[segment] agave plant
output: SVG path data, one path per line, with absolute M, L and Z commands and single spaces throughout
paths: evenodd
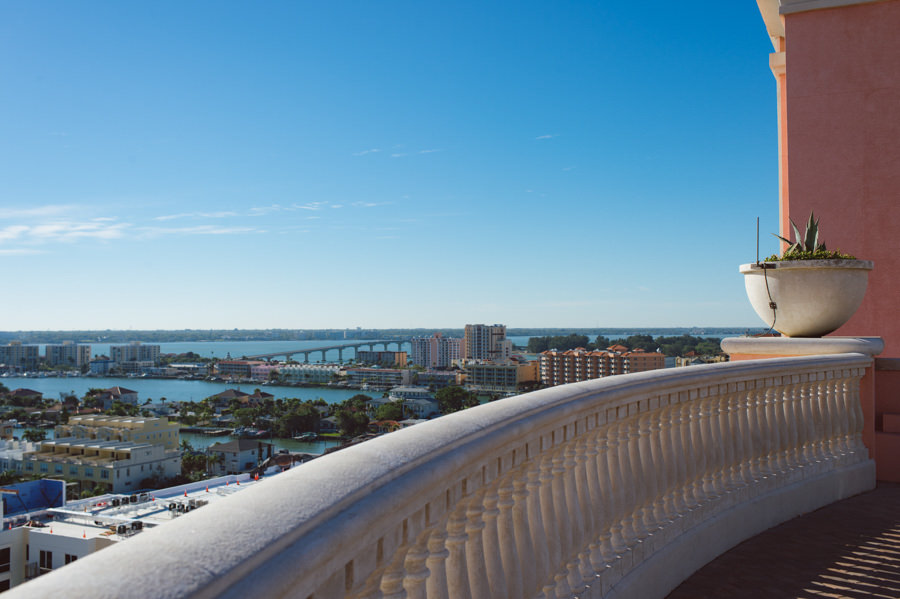
M 794 222 L 790 220 L 794 232 L 795 242 L 776 234 L 772 234 L 789 245 L 780 256 L 774 255 L 769 257 L 766 261 L 789 260 L 811 260 L 834 259 L 855 259 L 854 257 L 839 250 L 827 250 L 825 243 L 819 243 L 819 222 L 811 211 L 805 230 L 802 234 L 800 230 Z
M 826 251 L 827 249 L 824 243 L 818 243 L 819 233 L 818 224 L 819 220 L 815 218 L 812 210 L 803 236 L 799 229 L 792 219 L 790 221 L 794 231 L 795 240 L 794 244 L 788 239 L 776 234 L 775 236 L 789 245 L 784 254 L 799 252 L 815 252 L 819 250 Z

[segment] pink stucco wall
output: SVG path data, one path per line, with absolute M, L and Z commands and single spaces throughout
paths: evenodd
M 883 337 L 887 346 L 882 356 L 900 357 L 900 0 L 894 0 L 785 15 L 786 66 L 785 119 L 787 128 L 788 210 L 792 219 L 802 226 L 812 209 L 820 218 L 822 236 L 830 249 L 838 248 L 875 263 L 866 297 L 858 313 L 835 335 L 875 335 Z

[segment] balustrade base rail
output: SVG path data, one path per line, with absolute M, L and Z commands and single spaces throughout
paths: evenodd
M 639 373 L 560 386 L 497 401 L 398 431 L 310 462 L 220 502 L 97 553 L 12 591 L 10 597 L 71 597 L 245 597 L 462 599 L 600 597 L 660 598 L 700 566 L 747 537 L 794 516 L 875 486 L 874 467 L 861 440 L 863 418 L 859 402 L 859 382 L 872 359 L 860 353 L 726 363 Z

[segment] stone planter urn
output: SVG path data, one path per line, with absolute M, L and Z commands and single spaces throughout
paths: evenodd
M 788 260 L 746 264 L 740 266 L 740 272 L 745 275 L 745 287 L 752 306 L 761 319 L 768 325 L 787 337 L 821 337 L 836 330 L 850 319 L 862 302 L 867 285 L 868 273 L 873 267 L 873 261 L 841 259 L 837 260 Z M 769 305 L 773 300 L 775 304 L 775 310 Z

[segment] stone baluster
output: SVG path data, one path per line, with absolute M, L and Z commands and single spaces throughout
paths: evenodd
M 447 525 L 447 536 L 445 544 L 449 552 L 446 563 L 447 586 L 450 597 L 471 597 L 472 593 L 469 586 L 469 575 L 467 561 L 466 543 L 468 539 L 466 528 L 467 520 L 465 514 L 465 505 L 459 507 L 450 515 Z
M 669 418 L 667 427 L 669 444 L 664 448 L 669 464 L 669 470 L 671 474 L 669 478 L 669 492 L 670 498 L 667 502 L 670 506 L 669 518 L 673 521 L 679 517 L 685 515 L 689 509 L 689 503 L 686 499 L 686 491 L 689 478 L 687 464 L 691 461 L 686 447 L 683 445 L 682 432 L 683 425 L 682 414 L 682 407 L 677 401 L 677 395 L 672 394 L 670 398 L 670 405 L 668 409 Z
M 846 420 L 841 415 L 838 399 L 838 384 L 833 372 L 827 372 L 825 382 L 825 400 L 828 428 L 828 443 L 829 453 L 831 457 L 837 464 L 841 464 L 846 451 L 843 440 L 841 424 Z
M 545 532 L 548 557 L 548 576 L 543 580 L 545 596 L 551 597 L 556 594 L 557 582 L 557 575 L 563 576 L 562 556 L 559 535 L 559 527 L 555 510 L 553 494 L 553 468 L 551 448 L 541 457 L 540 474 L 540 506 Z
M 365 595 L 372 599 L 405 599 L 407 595 L 403 585 L 406 572 L 402 569 L 390 569 L 382 575 L 380 582 L 380 592 Z
M 636 422 L 639 434 L 639 446 L 641 470 L 643 475 L 645 492 L 643 501 L 644 525 L 651 534 L 663 526 L 665 519 L 664 511 L 661 506 L 661 499 L 659 474 L 664 471 L 663 465 L 659 460 L 659 450 L 654 455 L 653 446 L 659 440 L 657 435 L 659 428 L 654 429 L 653 424 L 659 415 L 659 410 L 643 412 Z
M 766 392 L 766 415 L 767 427 L 771 444 L 766 444 L 770 449 L 769 460 L 773 470 L 779 476 L 785 475 L 787 471 L 787 466 L 784 460 L 782 452 L 782 442 L 784 438 L 783 429 L 783 412 L 780 408 L 781 394 L 784 392 L 773 386 L 768 388 Z
M 685 479 L 685 497 L 688 503 L 688 508 L 694 510 L 705 502 L 706 497 L 703 491 L 702 480 L 703 468 L 705 464 L 699 430 L 699 419 L 698 415 L 699 407 L 696 403 L 686 398 L 681 407 L 682 433 L 682 445 L 685 450 L 685 462 L 687 475 Z
M 507 581 L 504 562 L 502 558 L 501 541 L 498 526 L 498 519 L 500 512 L 498 505 L 499 497 L 496 485 L 491 485 L 485 491 L 483 500 L 484 510 L 481 516 L 484 524 L 481 536 L 483 546 L 485 570 L 491 597 L 505 597 L 509 596 L 507 589 Z
M 516 503 L 513 497 L 514 493 L 514 486 L 511 476 L 507 476 L 501 482 L 498 489 L 497 507 L 499 512 L 496 522 L 500 555 L 505 577 L 505 587 L 509 597 L 520 598 L 524 596 L 524 572 L 522 567 L 523 559 L 519 550 L 519 540 L 516 534 L 516 529 L 514 509 Z M 494 596 L 504 596 L 504 594 L 499 594 L 494 590 Z M 517 475 L 522 476 L 521 471 Z
M 851 390 L 850 397 L 851 401 L 850 410 L 853 414 L 854 433 L 855 461 L 859 461 L 868 459 L 868 450 L 863 442 L 862 437 L 864 426 L 864 415 L 861 403 L 859 378 L 854 378 L 851 382 Z
M 575 565 L 569 561 L 572 550 L 572 531 L 569 521 L 570 513 L 567 506 L 566 487 L 567 470 L 565 453 L 567 444 L 553 451 L 552 464 L 552 473 L 553 477 L 551 482 L 552 492 L 553 524 L 554 528 L 552 536 L 558 540 L 558 557 L 554 562 L 556 570 L 556 590 L 557 596 L 564 597 L 572 594 L 569 578 L 574 575 Z
M 718 499 L 718 495 L 714 486 L 712 473 L 713 469 L 713 443 L 711 438 L 710 427 L 709 408 L 706 400 L 698 399 L 693 402 L 692 410 L 695 420 L 693 431 L 696 436 L 700 466 L 697 479 L 706 501 Z
M 833 459 L 833 455 L 831 451 L 832 428 L 830 408 L 829 409 L 828 386 L 827 376 L 824 372 L 817 381 L 816 386 L 814 408 L 818 415 L 819 423 L 818 429 L 820 434 L 817 445 L 817 452 L 818 458 L 823 462 L 823 469 L 830 469 Z
M 736 407 L 740 397 L 746 396 L 745 390 L 727 394 L 723 399 L 721 414 L 723 426 L 724 449 L 726 472 L 726 487 L 729 491 L 733 491 L 745 485 L 741 475 L 742 433 Z
M 583 504 L 588 528 L 587 538 L 589 539 L 590 562 L 595 575 L 605 569 L 605 560 L 602 550 L 601 536 L 603 532 L 604 515 L 608 508 L 606 504 L 606 498 L 601 489 L 598 461 L 600 457 L 598 433 L 598 429 L 594 429 L 585 434 L 585 492 L 586 496 Z
M 798 429 L 798 442 L 800 446 L 800 452 L 805 469 L 814 473 L 818 471 L 818 462 L 816 451 L 817 434 L 815 421 L 816 417 L 813 411 L 813 403 L 814 383 L 808 380 L 800 385 L 799 398 L 796 405 L 799 416 Z
M 426 592 L 428 599 L 449 599 L 449 593 L 447 577 L 447 560 L 450 554 L 446 544 L 448 536 L 444 529 L 435 529 L 428 538 L 427 544 L 428 554 L 426 565 L 429 573 L 426 583 Z
M 573 545 L 578 554 L 579 571 L 582 585 L 589 585 L 593 582 L 594 574 L 594 568 L 591 559 L 591 549 L 594 545 L 594 520 L 590 505 L 591 500 L 587 482 L 588 438 L 594 435 L 586 430 L 575 442 L 572 481 L 572 495 L 575 501 L 577 520 L 573 529 Z
M 650 513 L 650 500 L 648 474 L 647 470 L 649 458 L 644 447 L 644 441 L 645 431 L 641 423 L 640 415 L 629 419 L 629 459 L 635 482 L 634 509 L 634 520 L 639 540 L 649 537 L 652 527 Z
M 490 585 L 486 571 L 494 567 L 502 572 L 502 566 L 499 561 L 499 555 L 495 554 L 496 559 L 493 563 L 489 562 L 484 550 L 484 532 L 486 525 L 483 515 L 484 511 L 484 491 L 467 501 L 465 532 L 466 530 L 466 563 L 468 572 L 470 597 L 474 599 L 488 599 L 492 597 Z
M 727 475 L 728 465 L 725 455 L 726 442 L 723 435 L 722 412 L 722 406 L 723 396 L 717 393 L 709 397 L 706 401 L 709 413 L 708 422 L 711 443 L 710 452 L 712 459 L 712 466 L 709 470 L 714 488 L 717 496 L 723 496 L 727 491 Z
M 799 416 L 795 411 L 796 403 L 796 399 L 799 395 L 799 383 L 792 381 L 786 388 L 781 405 L 784 413 L 785 433 L 785 444 L 783 450 L 788 469 L 792 477 L 796 477 L 801 461 L 801 457 L 798 450 L 798 425 Z
M 406 592 L 406 599 L 426 599 L 427 595 L 427 581 L 429 577 L 429 570 L 427 566 L 427 560 L 430 554 L 427 545 L 429 539 L 429 535 L 423 535 L 419 541 L 410 548 L 406 555 L 405 562 L 405 567 L 406 575 L 403 580 L 403 587 Z
M 669 444 L 668 436 L 670 432 L 668 425 L 669 417 L 669 408 L 661 408 L 654 413 L 649 422 L 650 452 L 651 456 L 652 472 L 656 477 L 654 482 L 655 486 L 652 492 L 655 499 L 653 503 L 653 510 L 654 520 L 658 528 L 665 526 L 673 519 L 669 517 L 671 505 L 669 503 L 670 468 L 669 457 L 662 449 Z
M 600 544 L 600 548 L 604 563 L 609 567 L 616 560 L 619 552 L 615 544 L 621 540 L 615 540 L 612 529 L 619 514 L 617 503 L 618 490 L 614 487 L 613 476 L 610 465 L 613 460 L 610 456 L 609 441 L 609 432 L 611 428 L 607 426 L 599 434 L 597 438 L 598 455 L 597 460 L 597 472 L 599 491 L 599 495 L 602 499 L 600 508 L 600 519 L 598 524 Z
M 755 402 L 758 397 L 758 389 L 754 387 L 746 390 L 745 394 L 738 396 L 735 403 L 735 412 L 737 424 L 740 429 L 740 443 L 738 447 L 738 458 L 740 465 L 740 479 L 745 487 L 751 486 L 758 477 L 758 472 L 753 469 L 758 465 L 754 445 Z
M 638 498 L 640 479 L 638 472 L 635 452 L 637 436 L 633 431 L 634 423 L 634 418 L 630 418 L 619 425 L 619 461 L 624 482 L 625 500 L 622 506 L 624 515 L 622 519 L 622 533 L 625 538 L 625 543 L 630 547 L 634 547 L 640 539 L 644 538 L 647 534 L 643 527 L 640 517 L 640 512 L 636 509 L 639 505 Z
M 610 541 L 612 552 L 619 557 L 626 552 L 628 547 L 624 522 L 626 515 L 626 502 L 627 496 L 625 488 L 625 480 L 622 476 L 619 455 L 619 430 L 622 423 L 616 422 L 608 427 L 607 442 L 607 465 L 610 481 L 609 491 L 610 503 L 614 507 L 609 518 L 610 526 Z
M 516 549 L 522 564 L 522 597 L 529 597 L 539 592 L 538 583 L 539 577 L 548 561 L 546 544 L 543 533 L 544 527 L 541 517 L 541 511 L 537 501 L 537 488 L 541 485 L 537 479 L 538 473 L 536 461 L 532 460 L 525 464 L 525 471 L 513 480 L 513 524 L 516 535 Z M 540 541 L 539 551 L 534 549 Z

